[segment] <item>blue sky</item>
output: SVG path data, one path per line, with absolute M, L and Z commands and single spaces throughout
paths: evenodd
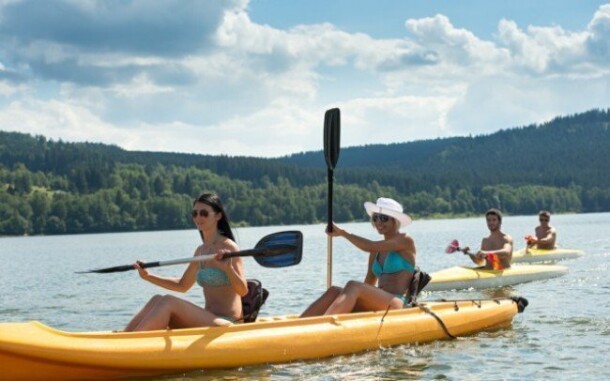
M 0 130 L 23 132 L 66 141 L 88 141 L 116 144 L 126 149 L 272 157 L 321 148 L 324 110 L 335 106 L 342 109 L 342 146 L 350 146 L 491 133 L 497 130 L 547 121 L 555 116 L 610 107 L 610 1 L 431 1 L 332 1 L 228 0 L 224 1 L 166 0 L 155 1 L 47 0 L 0 0 Z

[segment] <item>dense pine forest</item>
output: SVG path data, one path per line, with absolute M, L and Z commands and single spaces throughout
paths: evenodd
M 90 143 L 68 143 L 20 133 L 0 132 L 0 235 L 52 234 L 171 229 L 192 227 L 190 213 L 193 197 L 204 191 L 214 191 L 224 199 L 231 221 L 245 225 L 309 224 L 324 221 L 326 211 L 326 171 L 322 151 L 308 152 L 275 159 L 127 151 L 116 146 Z M 503 130 L 489 135 L 450 138 L 382 145 L 342 148 L 335 174 L 334 212 L 336 221 L 365 220 L 362 202 L 384 196 L 397 198 L 414 217 L 430 217 L 480 214 L 490 207 L 498 207 L 508 214 L 531 214 L 545 208 L 554 213 L 610 211 L 610 108 L 557 118 L 547 123 Z M 349 133 L 349 126 L 343 126 L 343 134 Z

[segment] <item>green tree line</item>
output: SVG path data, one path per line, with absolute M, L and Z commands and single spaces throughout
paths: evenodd
M 0 235 L 63 234 L 147 230 L 182 229 L 192 227 L 190 215 L 192 200 L 203 191 L 216 192 L 222 197 L 231 220 L 242 225 L 277 225 L 318 223 L 326 219 L 326 175 L 322 152 L 304 153 L 276 159 L 127 151 L 115 146 L 91 143 L 68 143 L 18 133 L 0 132 Z M 594 110 L 583 114 L 559 118 L 544 125 L 505 130 L 486 136 L 440 139 L 410 143 L 347 148 L 342 150 L 336 171 L 334 218 L 339 222 L 365 219 L 362 203 L 383 196 L 396 198 L 414 217 L 423 217 L 479 214 L 491 207 L 497 207 L 509 214 L 530 214 L 546 208 L 555 213 L 610 211 L 609 148 L 610 112 Z

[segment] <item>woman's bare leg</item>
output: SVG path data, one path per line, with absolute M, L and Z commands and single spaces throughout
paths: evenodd
M 169 295 L 164 295 L 156 304 L 140 321 L 133 329 L 135 331 L 141 331 L 165 329 L 171 324 L 172 328 L 200 327 L 205 326 L 222 326 L 231 325 L 230 321 L 218 317 L 214 314 L 188 301 Z
M 141 310 L 136 314 L 125 328 L 124 331 L 127 332 L 133 331 L 134 329 L 141 321 L 156 305 L 160 301 L 162 297 L 161 295 L 156 295 L 151 298 Z
M 360 310 L 369 311 L 384 310 L 388 308 L 393 309 L 403 308 L 403 304 L 402 300 L 389 293 L 378 288 L 361 282 L 349 281 L 343 291 L 332 303 L 325 312 L 325 315 L 348 313 L 353 311 L 357 304 Z
M 343 289 L 339 287 L 335 286 L 331 286 L 326 292 L 310 305 L 299 317 L 304 317 L 319 316 L 324 314 L 324 313 L 333 302 L 337 296 L 339 296 Z

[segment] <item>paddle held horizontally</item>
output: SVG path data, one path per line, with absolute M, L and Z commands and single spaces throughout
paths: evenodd
M 285 231 L 268 235 L 261 239 L 253 249 L 236 252 L 227 253 L 223 256 L 229 258 L 251 256 L 262 266 L 271 268 L 286 267 L 300 263 L 302 256 L 303 237 L 301 231 Z M 163 261 L 141 263 L 141 267 L 146 268 L 166 266 L 194 262 L 203 261 L 215 255 L 215 254 L 206 255 Z M 127 271 L 136 269 L 131 264 L 78 272 L 76 273 L 110 273 Z

